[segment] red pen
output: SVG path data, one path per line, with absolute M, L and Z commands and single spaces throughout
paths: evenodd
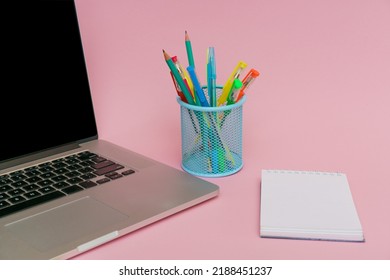
M 188 103 L 186 98 L 185 97 L 185 96 L 181 90 L 180 87 L 176 81 L 176 80 L 173 75 L 171 71 L 170 74 L 172 78 L 173 82 L 175 86 L 175 88 L 179 97 L 180 97 L 183 102 Z
M 194 88 L 191 80 L 187 73 L 182 67 L 179 61 L 178 60 L 177 56 L 173 56 L 172 59 L 179 73 L 183 80 L 183 81 L 187 87 L 188 90 L 191 94 L 194 99 L 195 99 L 194 90 Z
M 242 87 L 235 101 L 236 102 L 238 102 L 242 97 L 245 93 L 245 91 L 253 82 L 260 74 L 257 70 L 253 69 L 251 69 L 242 81 Z

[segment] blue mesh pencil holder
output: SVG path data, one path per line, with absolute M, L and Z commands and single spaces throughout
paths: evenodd
M 242 127 L 243 107 L 246 97 L 244 96 L 236 103 L 231 105 L 216 107 L 204 107 L 192 105 L 181 101 L 179 97 L 177 100 L 181 107 L 182 166 L 183 170 L 194 175 L 204 177 L 218 177 L 227 176 L 236 173 L 243 167 L 242 150 Z M 217 97 L 221 92 L 221 86 L 217 90 Z M 204 92 L 207 94 L 207 87 Z

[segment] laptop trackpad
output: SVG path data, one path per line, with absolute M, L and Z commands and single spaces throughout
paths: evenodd
M 46 251 L 52 249 L 96 232 L 104 227 L 112 225 L 128 218 L 127 216 L 92 198 L 87 197 L 76 201 L 13 223 L 5 227 L 19 238 L 27 242 L 35 248 L 41 251 Z

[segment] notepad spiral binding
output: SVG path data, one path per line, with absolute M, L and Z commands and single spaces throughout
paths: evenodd
M 280 174 L 301 174 L 320 175 L 325 175 L 336 176 L 340 176 L 344 175 L 344 173 L 338 172 L 333 172 L 315 171 L 303 171 L 285 170 L 277 170 L 271 169 L 269 170 L 265 170 L 266 172 Z

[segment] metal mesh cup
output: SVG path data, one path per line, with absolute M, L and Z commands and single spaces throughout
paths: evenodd
M 244 95 L 239 102 L 231 105 L 216 107 L 203 107 L 191 105 L 183 102 L 178 98 L 177 100 L 181 107 L 181 125 L 182 147 L 182 168 L 187 172 L 196 176 L 211 177 L 220 177 L 230 175 L 239 171 L 243 167 L 242 152 L 242 115 L 243 105 L 246 99 Z M 221 92 L 221 88 L 217 88 L 217 97 Z M 204 92 L 207 93 L 207 88 Z

